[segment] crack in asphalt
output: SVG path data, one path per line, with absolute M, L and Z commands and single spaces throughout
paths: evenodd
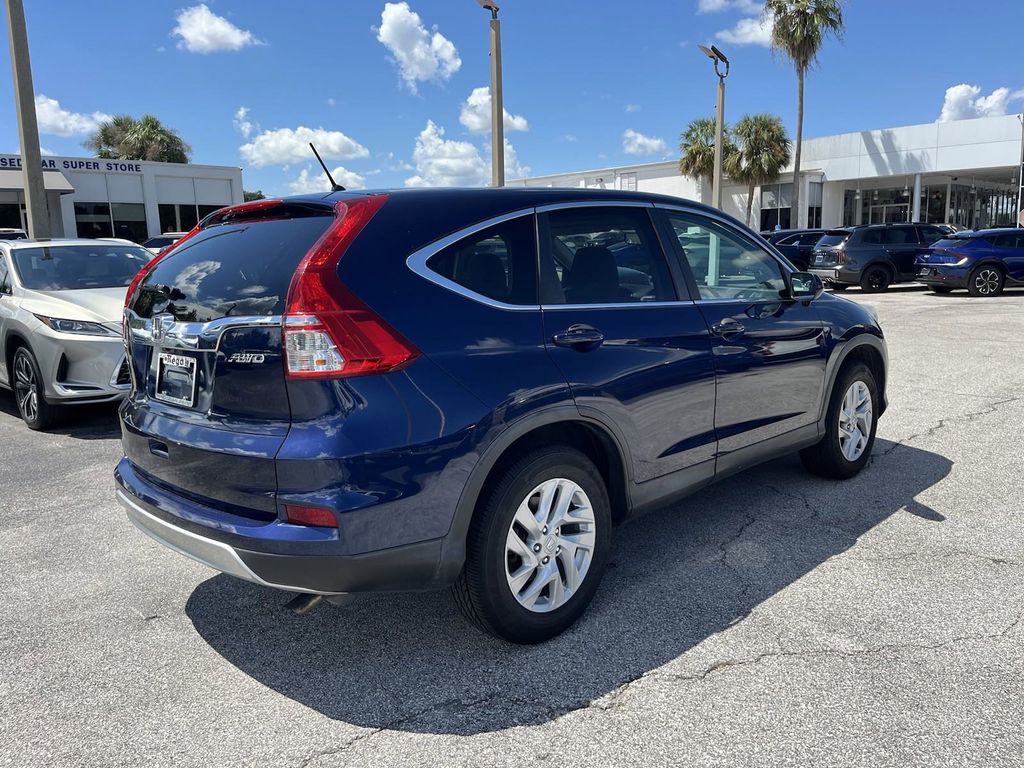
M 915 433 L 905 438 L 894 441 L 892 446 L 884 451 L 873 453 L 872 459 L 889 455 L 898 448 L 919 438 L 930 437 L 946 427 L 952 422 L 960 420 L 971 421 L 978 418 L 998 411 L 1000 407 L 1022 400 L 1022 395 L 993 401 L 988 404 L 981 410 L 939 419 L 937 423 L 922 432 Z

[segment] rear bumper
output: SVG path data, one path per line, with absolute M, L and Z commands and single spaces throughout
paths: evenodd
M 859 281 L 860 273 L 839 267 L 829 267 L 827 268 L 811 268 L 806 271 L 816 275 L 826 284 L 857 284 Z
M 437 588 L 445 585 L 451 578 L 445 579 L 440 564 L 443 539 L 437 539 L 354 555 L 321 554 L 314 551 L 322 548 L 312 544 L 310 553 L 279 552 L 267 551 L 270 541 L 266 536 L 248 535 L 238 526 L 227 526 L 222 529 L 203 526 L 194 513 L 182 518 L 159 503 L 160 496 L 152 496 L 136 486 L 146 481 L 129 472 L 122 472 L 120 467 L 116 475 L 118 500 L 126 509 L 130 521 L 143 532 L 166 547 L 223 573 L 265 586 L 289 591 L 319 594 L 335 594 L 388 591 L 412 591 Z M 257 526 L 264 529 L 277 523 Z
M 915 280 L 928 286 L 940 286 L 952 288 L 967 288 L 968 269 L 951 265 L 947 266 L 930 264 L 917 264 Z

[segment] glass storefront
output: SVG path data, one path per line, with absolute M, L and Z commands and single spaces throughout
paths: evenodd
M 114 236 L 109 203 L 101 203 L 75 202 L 74 207 L 77 234 L 78 238 L 109 238 Z
M 945 183 L 941 182 L 922 186 L 919 221 L 925 223 L 948 223 L 971 229 L 1006 226 L 1012 226 L 1016 220 L 1017 190 L 1015 185 L 993 183 L 963 184 L 957 181 Z M 912 214 L 912 185 L 900 188 L 844 190 L 843 226 L 909 221 Z

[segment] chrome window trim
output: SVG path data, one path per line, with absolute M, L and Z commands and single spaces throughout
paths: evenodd
M 541 305 L 541 309 L 545 311 L 570 310 L 590 310 L 610 308 L 634 308 L 657 307 L 677 307 L 681 305 L 694 305 L 694 301 L 688 298 L 668 301 L 645 301 L 623 302 L 591 304 L 547 304 Z
M 442 250 L 467 237 L 496 225 L 527 216 L 534 216 L 537 210 L 532 207 L 504 214 L 484 220 L 449 234 L 414 252 L 406 258 L 406 264 L 411 271 L 430 282 L 473 301 L 498 309 L 510 311 L 538 311 L 541 304 L 515 305 L 495 300 L 473 291 L 431 270 L 427 265 L 427 261 Z
M 562 209 L 584 208 L 591 207 L 627 207 L 654 208 L 655 204 L 649 201 L 608 199 L 592 200 L 570 201 L 559 203 L 546 204 L 536 208 L 536 213 L 540 214 Z
M 133 310 L 125 308 L 124 313 L 124 321 L 126 332 L 132 340 L 144 344 L 169 349 L 180 349 L 205 352 L 217 352 L 222 336 L 228 330 L 252 327 L 279 327 L 283 324 L 281 315 L 259 316 L 226 316 L 206 323 L 174 322 L 163 325 L 160 338 L 154 338 L 153 329 L 153 318 L 140 318 Z
M 654 207 L 661 210 L 678 212 L 709 219 L 721 225 L 729 231 L 734 231 L 743 236 L 745 234 L 734 224 L 724 217 L 715 213 L 693 208 L 683 205 L 676 205 L 660 203 L 655 203 Z M 700 297 L 698 285 L 698 298 L 693 301 L 697 304 L 706 304 L 745 303 L 749 305 L 756 303 L 776 303 L 794 300 L 783 297 L 759 299 L 739 298 L 719 298 L 709 299 Z M 762 250 L 772 258 L 781 269 L 784 280 L 788 281 L 789 276 L 795 272 L 780 256 L 772 251 L 772 244 L 764 240 L 763 247 L 752 238 L 745 235 L 744 239 L 750 240 L 753 246 Z M 692 275 L 692 267 L 688 266 Z

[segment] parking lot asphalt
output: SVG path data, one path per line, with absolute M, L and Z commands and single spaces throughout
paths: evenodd
M 283 608 L 287 595 L 219 575 L 155 544 L 131 527 L 113 497 L 111 471 L 120 453 L 116 416 L 112 408 L 89 408 L 48 434 L 29 432 L 16 417 L 10 393 L 0 393 L 0 546 L 4 577 L 0 592 L 0 766 L 335 766 L 664 765 L 1019 766 L 1024 760 L 1024 437 L 1024 292 L 1012 291 L 997 299 L 938 296 L 910 287 L 879 296 L 847 295 L 876 307 L 887 334 L 891 360 L 890 409 L 881 420 L 872 462 L 860 476 L 843 484 L 812 478 L 790 457 L 749 471 L 617 530 L 611 567 L 587 616 L 566 635 L 536 647 L 516 647 L 483 635 L 464 623 L 448 593 L 377 596 L 295 617 Z

